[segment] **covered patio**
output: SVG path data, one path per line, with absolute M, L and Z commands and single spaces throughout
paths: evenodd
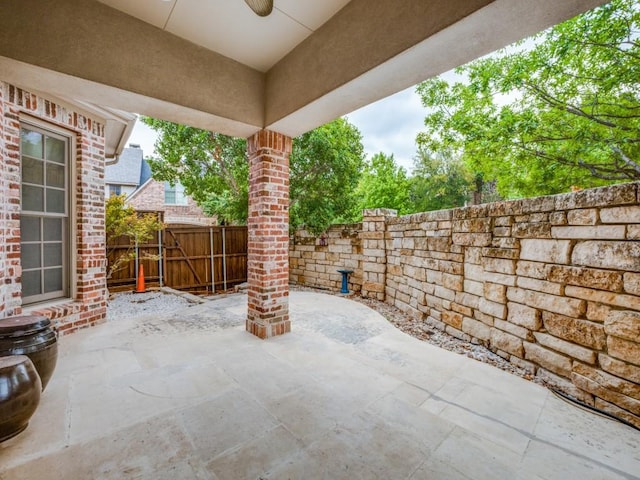
M 640 447 L 637 430 L 566 403 L 545 388 L 485 364 L 430 345 L 403 334 L 370 308 L 347 299 L 310 292 L 292 292 L 290 306 L 294 329 L 290 334 L 264 342 L 243 332 L 247 295 L 238 294 L 165 314 L 117 319 L 64 338 L 58 367 L 26 432 L 0 445 L 0 479 L 15 480 L 39 478 L 162 479 L 489 479 L 633 479 L 640 471 Z
M 233 136 L 248 138 L 249 180 L 248 308 L 245 329 L 262 339 L 289 332 L 292 327 L 288 312 L 288 258 L 289 158 L 292 138 L 345 114 L 602 4 L 604 0 L 539 1 L 533 9 L 527 0 L 421 1 L 351 0 L 311 1 L 277 0 L 269 17 L 257 17 L 243 0 L 146 0 L 131 2 L 120 0 L 67 0 L 44 2 L 37 0 L 9 0 L 0 4 L 0 80 L 26 90 L 25 97 L 37 92 L 182 123 Z M 15 278 L 17 292 L 2 292 L 14 304 L 21 282 Z M 102 165 L 95 165 L 92 171 L 100 172 Z M 95 243 L 95 252 L 104 247 Z

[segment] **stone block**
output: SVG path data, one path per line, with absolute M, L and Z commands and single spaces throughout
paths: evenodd
M 584 190 L 577 192 L 561 195 L 556 195 L 554 198 L 556 199 L 555 210 L 569 210 L 578 208 L 601 207 L 609 207 L 613 205 L 623 205 L 637 203 L 636 188 L 636 184 L 632 183 L 628 183 L 604 187 Z
M 594 397 L 589 393 L 576 387 L 570 380 L 565 378 L 545 369 L 540 367 L 536 371 L 536 377 L 540 379 L 546 385 L 548 385 L 567 393 L 588 405 L 594 406 Z
M 458 245 L 469 246 L 489 246 L 491 242 L 491 233 L 453 233 L 452 235 L 453 243 Z
M 491 327 L 483 323 L 468 317 L 464 317 L 463 320 L 461 330 L 473 337 L 479 339 L 483 341 L 488 341 L 491 336 Z
M 496 217 L 494 220 L 494 224 L 496 227 L 505 226 L 511 226 L 513 223 L 513 217 L 509 216 L 499 216 L 501 217 Z
M 573 264 L 612 270 L 618 270 L 640 272 L 640 242 L 608 241 L 599 241 L 593 240 L 578 243 L 574 248 L 571 258 Z
M 597 239 L 620 240 L 625 239 L 626 231 L 626 227 L 623 225 L 601 225 L 597 226 L 558 226 L 552 227 L 551 232 L 552 238 L 565 239 Z
M 434 295 L 441 298 L 451 301 L 455 300 L 455 292 L 451 290 L 441 286 L 436 285 L 434 291 Z
M 567 286 L 565 289 L 565 295 L 569 297 L 573 297 L 586 300 L 593 302 L 597 302 L 629 309 L 640 310 L 640 297 L 633 295 L 628 295 L 611 292 L 596 290 L 575 286 Z
M 569 264 L 571 243 L 569 240 L 526 239 L 520 241 L 521 246 L 520 259 L 546 263 L 565 264 Z
M 528 341 L 534 341 L 535 339 L 531 331 L 527 329 L 517 325 L 504 320 L 502 320 L 495 318 L 493 326 L 503 331 Z
M 598 218 L 598 213 L 597 209 L 592 208 L 590 209 L 581 209 L 568 211 L 566 215 L 568 225 L 596 225 Z
M 627 232 L 626 239 L 629 240 L 640 240 L 640 225 L 636 224 L 634 225 L 627 225 Z
M 526 289 L 534 291 L 546 293 L 554 295 L 562 295 L 562 285 L 548 281 L 525 277 L 517 277 L 517 286 Z
M 483 256 L 483 248 L 479 247 L 465 247 L 464 261 L 465 263 L 474 264 L 481 264 Z
M 542 239 L 551 238 L 551 225 L 548 223 L 536 223 L 522 222 L 520 223 L 515 223 L 512 227 L 512 236 L 517 238 L 528 239 Z
M 543 279 L 547 279 L 547 268 L 548 266 L 543 263 L 521 260 L 517 262 L 516 275 L 524 277 Z
M 506 289 L 507 287 L 503 285 L 486 282 L 483 289 L 483 295 L 487 300 L 504 304 L 506 303 Z
M 520 247 L 520 240 L 516 238 L 508 237 L 494 237 L 491 243 L 491 247 L 501 249 L 511 249 L 518 250 Z M 491 256 L 486 253 L 483 249 L 483 255 L 487 256 Z M 510 256 L 504 258 L 512 258 Z
M 566 378 L 570 378 L 572 366 L 572 362 L 570 358 L 543 347 L 537 344 L 528 342 L 524 342 L 523 345 L 525 353 L 524 358 L 535 363 L 556 374 Z
M 624 291 L 630 294 L 636 295 L 640 296 L 640 273 L 626 272 L 623 276 Z
M 640 366 L 640 343 L 633 342 L 613 336 L 609 336 L 607 339 L 607 349 L 609 356 L 625 361 L 637 366 Z
M 443 311 L 442 313 L 441 320 L 448 325 L 450 325 L 455 328 L 459 330 L 461 329 L 463 320 L 463 316 L 461 314 L 451 311 Z
M 595 302 L 588 302 L 587 307 L 586 318 L 591 321 L 600 322 L 604 322 L 607 317 L 612 309 L 610 306 Z
M 506 305 L 494 302 L 488 300 L 484 298 L 480 298 L 478 309 L 483 313 L 487 314 L 500 319 L 505 319 L 507 314 Z
M 544 312 L 542 316 L 544 325 L 548 332 L 557 337 L 597 350 L 603 349 L 606 343 L 605 329 L 601 324 L 579 319 L 569 317 L 549 312 Z
M 494 227 L 493 231 L 493 235 L 496 237 L 510 237 L 511 235 L 511 227 L 501 227 L 497 226 L 499 227 Z
M 565 225 L 568 223 L 567 214 L 564 212 L 555 211 L 557 212 L 551 212 L 549 215 L 549 222 L 553 225 Z
M 534 308 L 513 302 L 508 302 L 507 307 L 508 313 L 507 320 L 512 323 L 523 327 L 533 331 L 536 331 L 540 329 L 542 325 L 541 315 L 539 311 Z
M 600 210 L 600 219 L 602 223 L 614 223 L 618 224 L 623 223 L 640 223 L 640 206 L 636 205 L 631 206 L 625 206 L 609 208 L 604 208 Z
M 511 274 L 515 274 L 516 264 L 517 263 L 513 260 L 501 258 L 484 257 L 482 261 L 482 265 L 485 271 L 513 275 Z
M 490 344 L 492 349 L 498 349 L 516 356 L 520 358 L 524 358 L 523 342 L 521 338 L 515 336 L 494 328 L 491 331 Z
M 493 326 L 495 318 L 492 316 L 484 313 L 477 309 L 473 311 L 473 318 L 489 326 Z
M 623 277 L 621 272 L 615 271 L 600 270 L 587 268 L 565 266 L 551 265 L 547 271 L 547 278 L 551 281 L 571 285 L 582 286 L 597 289 L 613 291 L 621 291 L 623 287 Z
M 549 334 L 541 332 L 535 332 L 534 336 L 538 343 L 570 357 L 591 364 L 595 364 L 597 358 L 596 353 L 592 350 L 561 339 Z
M 455 275 L 444 273 L 442 276 L 442 285 L 446 288 L 456 291 L 463 291 L 463 275 Z
M 473 309 L 477 309 L 478 307 L 481 296 L 477 296 L 466 292 L 456 292 L 455 302 Z
M 640 385 L 640 367 L 613 358 L 605 354 L 601 353 L 598 357 L 600 367 L 604 370 L 618 377 L 620 377 Z
M 472 315 L 473 313 L 473 309 L 469 307 L 453 302 L 451 304 L 451 310 L 453 311 L 461 314 L 468 317 Z
M 582 300 L 557 296 L 518 288 L 508 288 L 507 293 L 507 297 L 510 301 L 540 309 L 576 318 L 580 317 L 586 312 L 586 302 Z
M 611 388 L 607 383 L 611 375 L 605 373 L 585 366 L 581 366 L 577 364 L 571 376 L 573 383 L 580 388 L 589 392 L 596 396 L 612 403 L 636 415 L 640 415 L 640 401 L 636 398 L 632 397 Z M 637 384 L 634 389 L 638 391 Z M 619 381 L 624 383 L 624 380 Z
M 604 326 L 604 331 L 609 335 L 611 335 L 634 342 L 640 343 L 640 312 L 638 311 L 615 310 L 611 312 L 609 316 L 605 319 Z
M 470 280 L 465 278 L 463 285 L 463 290 L 474 295 L 480 296 L 484 296 L 484 287 L 482 282 L 478 281 Z

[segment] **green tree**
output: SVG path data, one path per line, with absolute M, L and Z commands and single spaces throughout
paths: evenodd
M 107 270 L 107 278 L 111 277 L 113 273 L 125 267 L 137 254 L 136 246 L 152 239 L 155 233 L 164 227 L 163 223 L 153 214 L 138 214 L 132 206 L 125 205 L 126 195 L 110 196 L 106 201 L 105 212 L 105 230 L 107 242 L 107 255 L 109 259 L 116 246 L 122 252 L 109 263 Z M 122 244 L 116 244 L 108 240 L 125 236 L 128 240 L 128 245 L 122 250 Z M 144 255 L 141 259 L 157 260 L 157 256 L 151 255 Z
M 393 156 L 381 152 L 374 155 L 366 165 L 356 192 L 359 199 L 357 214 L 361 215 L 362 210 L 368 208 L 389 208 L 397 210 L 400 215 L 411 213 L 411 204 L 409 196 L 409 180 L 405 169 L 397 165 Z
M 364 152 L 361 135 L 356 127 L 343 118 L 339 118 L 333 121 L 295 138 L 293 142 L 293 149 L 290 159 L 290 195 L 291 199 L 290 210 L 290 226 L 292 230 L 304 225 L 306 229 L 315 234 L 319 234 L 324 231 L 333 223 L 347 222 L 354 220 L 353 211 L 357 201 L 356 190 L 364 165 Z
M 417 137 L 421 147 L 434 152 L 452 151 L 488 180 L 496 179 L 499 193 L 507 197 L 553 193 L 568 191 L 572 185 L 583 187 L 640 179 L 640 41 L 640 10 L 635 0 L 616 0 L 536 35 L 531 48 L 523 42 L 489 57 L 478 60 L 458 69 L 466 81 L 449 83 L 438 77 L 419 84 L 417 89 L 424 106 L 431 110 L 425 119 L 426 130 Z
M 141 120 L 160 134 L 155 146 L 158 157 L 148 159 L 155 179 L 173 183 L 180 182 L 187 193 L 209 214 L 229 223 L 246 223 L 248 212 L 248 162 L 245 140 L 144 116 Z M 302 225 L 314 233 L 322 233 L 332 222 L 350 220 L 356 200 L 354 192 L 364 163 L 364 157 L 361 136 L 357 128 L 344 119 L 340 118 L 293 139 L 293 149 L 290 159 L 290 227 L 294 229 Z
M 475 181 L 474 177 L 461 160 L 457 159 L 446 153 L 431 154 L 423 149 L 419 149 L 418 153 L 414 160 L 414 169 L 410 184 L 410 196 L 414 210 L 419 212 L 452 208 L 463 206 L 470 200 L 470 195 Z

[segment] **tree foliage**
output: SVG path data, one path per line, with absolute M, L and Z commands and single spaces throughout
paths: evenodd
M 584 187 L 640 179 L 640 8 L 635 0 L 616 0 L 536 35 L 531 48 L 522 43 L 457 69 L 466 81 L 448 83 L 440 78 L 431 79 L 417 86 L 423 105 L 431 110 L 425 120 L 426 130 L 417 138 L 421 148 L 435 152 L 452 151 L 488 179 L 497 179 L 499 192 L 506 197 L 554 193 L 568 190 L 573 185 Z
M 120 249 L 122 253 L 108 265 L 107 278 L 111 277 L 114 273 L 125 266 L 137 256 L 136 246 L 152 239 L 155 233 L 164 227 L 163 223 L 152 213 L 139 215 L 132 206 L 126 205 L 126 195 L 110 196 L 106 201 L 105 214 L 105 231 L 107 240 L 124 236 L 128 238 L 129 242 L 125 250 Z M 108 258 L 114 247 L 107 241 Z M 157 260 L 156 256 L 146 254 L 145 259 Z
M 412 211 L 409 195 L 409 180 L 405 169 L 397 165 L 393 156 L 381 152 L 376 154 L 367 162 L 358 186 L 356 194 L 359 199 L 357 215 L 361 215 L 361 210 L 369 208 L 389 208 L 397 210 L 400 215 L 406 214 Z
M 157 157 L 148 159 L 155 179 L 174 183 L 179 182 L 184 186 L 186 194 L 191 196 L 208 214 L 218 216 L 219 220 L 229 223 L 246 223 L 248 212 L 248 162 L 245 140 L 144 116 L 141 120 L 160 134 L 155 146 Z M 293 139 L 293 149 L 290 159 L 290 227 L 294 229 L 302 225 L 314 233 L 321 233 L 334 221 L 350 220 L 355 202 L 354 192 L 363 166 L 364 158 L 361 136 L 357 128 L 344 119 L 338 119 Z
M 435 154 L 431 154 L 423 149 L 419 149 L 418 153 L 414 160 L 414 169 L 410 184 L 410 195 L 413 211 L 418 212 L 445 209 L 464 206 L 470 199 L 470 193 L 473 189 L 474 177 L 461 160 L 453 157 L 446 152 Z

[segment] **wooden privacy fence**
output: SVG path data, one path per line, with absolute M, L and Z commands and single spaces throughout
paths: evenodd
M 226 290 L 247 280 L 247 226 L 197 226 L 167 225 L 164 229 L 156 233 L 155 237 L 146 243 L 138 245 L 138 258 L 143 267 L 147 286 L 166 286 L 179 290 L 202 294 Z M 110 290 L 123 290 L 135 287 L 137 281 L 138 261 L 134 259 L 113 274 L 107 283 Z M 110 265 L 129 247 L 129 239 L 125 237 L 107 238 L 108 264 Z

